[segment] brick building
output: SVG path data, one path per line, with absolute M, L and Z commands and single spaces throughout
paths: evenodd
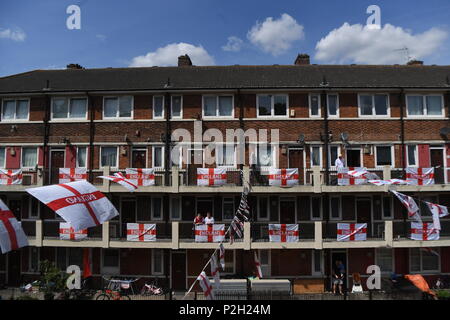
M 217 244 L 193 242 L 192 222 L 196 213 L 212 212 L 216 221 L 228 225 L 239 202 L 242 185 L 239 173 L 241 168 L 254 187 L 249 200 L 253 219 L 245 225 L 244 239 L 226 245 L 226 277 L 239 278 L 253 275 L 253 250 L 258 250 L 264 277 L 290 279 L 329 287 L 332 263 L 339 258 L 348 268 L 348 285 L 354 272 L 364 275 L 368 265 L 379 264 L 383 273 L 421 273 L 431 281 L 439 274 L 450 274 L 450 219 L 444 217 L 440 241 L 425 242 L 408 240 L 409 226 L 406 211 L 384 186 L 337 186 L 334 162 L 338 154 L 344 154 L 349 167 L 366 167 L 383 178 L 404 177 L 406 167 L 435 167 L 435 186 L 397 186 L 397 190 L 431 202 L 450 205 L 449 170 L 450 166 L 449 119 L 450 95 L 450 66 L 426 66 L 417 61 L 404 65 L 380 66 L 358 65 L 310 65 L 308 55 L 299 55 L 294 65 L 194 67 L 187 56 L 180 57 L 178 67 L 84 69 L 77 65 L 69 65 L 66 70 L 38 70 L 0 78 L 1 117 L 0 122 L 0 168 L 23 170 L 23 185 L 0 185 L 0 196 L 21 221 L 30 241 L 30 246 L 0 257 L 0 281 L 15 286 L 38 276 L 38 262 L 45 259 L 55 261 L 62 269 L 71 264 L 81 264 L 83 248 L 90 248 L 92 268 L 96 280 L 106 274 L 155 279 L 177 290 L 186 289 L 196 277 Z M 119 217 L 101 226 L 89 229 L 88 239 L 81 241 L 59 240 L 60 217 L 24 192 L 28 187 L 58 183 L 58 168 L 87 167 L 88 179 L 110 198 L 120 213 Z M 171 133 L 180 128 L 193 132 L 196 125 L 203 132 L 211 128 L 226 129 L 279 129 L 279 145 L 270 145 L 264 154 L 258 153 L 258 166 L 249 166 L 249 152 L 244 165 L 237 165 L 234 149 L 219 145 L 214 165 L 175 163 L 168 158 L 173 144 Z M 156 168 L 156 186 L 142 187 L 132 194 L 116 184 L 99 179 L 99 175 L 121 171 L 130 168 Z M 299 185 L 291 188 L 269 187 L 263 170 L 270 168 L 299 168 Z M 336 226 L 338 222 L 368 222 L 368 240 L 364 242 L 336 242 Z M 300 241 L 288 244 L 268 242 L 268 223 L 299 223 Z M 196 167 L 227 167 L 228 184 L 214 188 L 196 186 Z M 125 225 L 130 222 L 157 223 L 157 242 L 126 242 Z M 188 149 L 188 159 L 202 153 L 203 145 L 191 145 Z M 440 257 L 423 251 L 419 247 L 432 247 Z M 424 211 L 424 221 L 432 220 Z

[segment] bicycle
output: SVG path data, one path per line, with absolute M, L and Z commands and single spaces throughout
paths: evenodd
M 159 287 L 158 287 L 151 283 L 152 284 L 144 284 L 144 285 L 141 290 L 141 292 L 140 294 L 144 296 L 159 295 L 164 295 L 163 289 Z
M 102 294 L 98 295 L 95 300 L 131 300 L 131 299 L 127 294 L 119 292 L 121 291 L 119 290 L 117 290 L 105 289 Z

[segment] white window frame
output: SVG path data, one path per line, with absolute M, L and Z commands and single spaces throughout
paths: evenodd
M 212 94 L 205 94 L 207 95 L 202 95 L 202 117 L 206 119 L 217 118 L 219 117 L 228 119 L 230 118 L 234 118 L 235 112 L 234 95 L 230 94 L 216 94 L 218 95 Z M 232 111 L 231 115 L 224 116 L 220 115 L 219 114 L 219 97 L 231 97 L 232 101 Z M 206 97 L 216 97 L 215 116 L 205 115 L 205 108 L 204 110 L 205 105 L 204 101 Z
M 153 146 L 152 147 L 152 168 L 164 168 L 165 166 L 165 151 L 164 153 L 165 147 L 161 145 L 155 145 Z M 162 156 L 161 162 L 161 166 L 155 166 L 155 149 L 157 148 L 161 148 L 161 158 Z
M 76 168 L 87 168 L 88 166 L 88 151 L 90 149 L 86 146 L 77 146 L 76 161 Z M 78 157 L 79 150 L 80 148 L 84 148 L 86 149 L 85 162 L 86 166 L 79 166 Z
M 323 199 L 319 196 L 311 196 L 309 200 L 310 206 L 310 219 L 313 221 L 319 221 L 323 219 L 323 205 L 322 201 L 320 201 L 320 217 L 313 217 L 313 198 L 317 198 L 321 200 L 322 200 Z
M 313 155 L 312 149 L 318 147 L 319 149 L 319 167 L 322 168 L 323 161 L 322 157 L 323 159 L 322 149 L 322 145 L 311 145 L 309 146 L 310 152 L 310 166 L 311 168 L 315 166 L 313 164 L 313 160 L 312 153 Z
M 172 96 L 171 97 L 171 118 L 174 119 L 182 119 L 183 117 L 183 95 L 174 95 Z M 176 97 L 180 97 L 180 115 L 178 116 L 174 116 L 173 113 L 173 98 Z
M 312 265 L 311 271 L 311 275 L 314 276 L 322 276 L 324 273 L 324 257 L 323 250 L 320 250 L 314 249 L 310 251 L 312 251 L 311 258 L 311 267 Z M 315 266 L 316 268 L 315 262 L 315 258 L 314 256 L 315 252 L 319 252 L 320 254 L 320 272 L 315 271 Z
M 154 275 L 163 275 L 164 273 L 164 250 L 160 248 L 152 248 L 151 251 L 151 274 Z M 155 253 L 157 251 L 161 252 L 161 270 L 160 272 L 156 272 L 155 269 L 155 257 L 154 259 Z
M 345 149 L 345 167 L 349 167 L 349 166 L 347 162 L 348 158 L 347 153 L 347 151 L 356 150 L 358 150 L 360 154 L 360 167 L 364 167 L 364 162 L 363 149 L 360 147 L 350 147 Z
M 38 147 L 28 146 L 30 147 L 26 146 L 28 147 L 22 147 L 21 150 L 21 163 L 20 167 L 23 169 L 29 169 L 27 170 L 33 169 L 38 165 L 39 159 L 39 152 Z M 36 164 L 34 166 L 30 167 L 26 167 L 23 165 L 24 149 L 35 149 L 36 151 Z M 6 158 L 6 153 L 5 156 Z
M 4 98 L 3 100 L 2 98 L 1 115 L 0 113 L 1 122 L 24 122 L 29 121 L 30 115 L 30 98 Z M 26 119 L 16 119 L 17 113 L 17 101 L 19 100 L 26 100 L 27 102 L 28 109 L 27 112 L 28 115 Z M 4 103 L 8 101 L 15 101 L 15 108 L 14 119 L 4 119 L 3 116 Z
M 268 196 L 258 196 L 257 199 L 257 217 L 258 221 L 270 221 L 270 197 Z M 260 199 L 261 199 L 264 198 L 267 200 L 267 216 L 266 218 L 262 218 L 260 214 L 261 210 L 260 205 Z
M 382 118 L 386 118 L 391 116 L 390 99 L 390 95 L 387 93 L 379 92 L 376 93 L 358 93 L 358 117 L 364 118 L 373 117 Z M 375 96 L 378 95 L 383 95 L 387 97 L 387 114 L 385 115 L 378 115 L 376 114 L 375 101 Z M 372 98 L 372 114 L 370 115 L 363 115 L 361 112 L 361 96 L 371 96 Z
M 263 277 L 271 277 L 271 264 L 272 266 L 271 259 L 271 252 L 273 252 L 269 249 L 258 249 L 258 258 L 260 263 L 261 269 L 261 271 L 263 275 Z M 268 264 L 264 264 L 264 266 L 261 261 L 262 261 L 261 256 L 261 251 L 267 251 L 268 257 Z M 263 266 L 267 267 L 268 273 L 266 276 L 263 271 Z
M 0 163 L 0 168 L 6 168 L 6 160 L 7 152 L 7 148 L 6 146 L 2 146 L 1 145 L 0 150 L 3 149 L 4 156 L 4 160 L 3 163 Z
M 88 108 L 88 98 L 84 96 L 77 97 L 75 96 L 68 97 L 60 96 L 62 97 L 55 96 L 51 98 L 51 110 L 50 117 L 51 115 L 51 120 L 58 121 L 62 121 L 83 120 L 87 120 Z M 83 117 L 76 117 L 72 118 L 69 116 L 70 114 L 71 103 L 72 99 L 84 99 L 86 100 L 85 111 L 85 116 Z M 67 113 L 67 117 L 63 118 L 54 118 L 53 115 L 53 104 L 55 99 L 65 99 L 67 103 L 68 107 Z
M 380 269 L 381 273 L 384 274 L 391 274 L 394 270 L 395 272 L 395 252 L 394 248 L 391 248 L 385 247 L 383 248 L 375 248 L 375 264 L 379 266 L 379 251 L 382 250 L 391 250 L 392 256 L 392 266 L 391 264 L 392 271 L 384 271 Z
M 231 221 L 233 220 L 233 216 L 231 219 L 225 218 L 224 213 L 225 203 L 225 199 L 229 200 L 226 202 L 229 203 L 231 202 L 233 204 L 233 212 L 236 212 L 236 208 L 235 199 L 233 196 L 223 196 L 222 201 L 222 221 L 227 222 Z M 231 201 L 230 200 L 231 198 Z
M 273 118 L 271 117 L 280 118 L 288 118 L 289 116 L 289 95 L 287 94 L 258 94 L 256 103 L 257 115 L 258 118 Z M 261 96 L 269 96 L 271 100 L 270 113 L 272 114 L 268 115 L 260 115 L 259 112 L 259 100 Z M 274 104 L 275 96 L 284 96 L 286 99 L 286 115 L 275 115 L 275 106 Z
M 29 196 L 28 199 L 28 218 L 34 220 L 39 219 L 40 215 L 40 208 L 41 208 L 39 200 L 31 196 Z M 32 204 L 34 198 L 38 205 L 37 208 L 37 212 L 34 212 Z
M 121 117 L 119 116 L 120 112 L 120 96 L 105 96 L 103 97 L 102 114 L 102 119 L 133 119 L 134 117 L 134 96 L 132 95 L 123 95 L 126 96 L 130 96 L 131 98 L 131 112 L 130 117 Z M 111 99 L 114 98 L 118 99 L 118 108 L 115 117 L 106 117 L 105 114 L 105 100 L 107 99 Z
M 441 259 L 440 248 L 438 247 L 433 247 L 433 250 L 437 251 L 439 253 L 438 260 L 438 269 L 430 270 L 424 270 L 423 267 L 423 251 L 420 250 L 420 247 L 417 247 L 413 248 L 409 248 L 408 255 L 409 253 L 409 270 L 411 274 L 424 273 L 440 273 L 441 271 Z M 411 264 L 412 258 L 411 250 L 415 249 L 416 248 L 419 252 L 420 266 L 420 270 L 416 271 L 412 271 L 411 269 L 412 263 Z
M 99 168 L 101 169 L 106 167 L 108 166 L 102 166 L 102 152 L 103 148 L 116 148 L 116 165 L 118 166 L 113 167 L 109 167 L 113 169 L 118 169 L 119 167 L 119 147 L 117 146 L 109 146 L 105 145 L 107 146 L 100 146 L 100 151 L 99 164 Z
M 433 117 L 437 117 L 441 118 L 445 115 L 444 108 L 445 108 L 444 95 L 442 94 L 414 94 L 410 93 L 412 94 L 407 94 L 405 99 L 406 101 L 406 114 L 408 118 L 415 118 L 428 117 L 432 118 Z M 411 115 L 409 114 L 409 110 L 408 97 L 410 97 L 411 96 L 420 96 L 422 97 L 423 105 L 423 114 L 419 115 Z M 439 96 L 441 99 L 441 114 L 439 115 L 427 115 L 428 111 L 426 99 L 429 96 Z
M 394 212 L 393 197 L 390 197 L 386 195 L 382 195 L 381 198 L 381 216 L 382 220 L 389 220 L 393 219 L 394 216 Z M 384 207 L 385 199 L 389 199 L 390 211 L 390 216 L 388 217 L 384 215 Z
M 410 167 L 418 167 L 418 145 L 416 144 L 409 144 L 405 147 L 407 148 L 406 153 L 407 166 Z M 409 163 L 409 148 L 410 146 L 414 146 L 415 148 L 414 156 L 415 160 L 415 164 L 413 165 Z
M 165 96 L 163 95 L 154 95 L 152 98 L 152 115 L 153 119 L 164 119 L 165 117 L 165 111 L 166 113 L 165 106 Z M 160 116 L 155 116 L 155 98 L 162 98 L 162 115 Z
M 237 164 L 235 163 L 237 162 L 236 155 L 236 145 L 234 144 L 227 144 L 223 143 L 225 144 L 217 144 L 215 145 L 216 151 L 215 149 L 216 161 L 216 166 L 219 168 L 236 168 Z M 218 163 L 218 161 L 221 156 L 223 161 L 223 147 L 227 146 L 226 147 L 232 146 L 234 155 L 233 158 L 233 164 L 231 165 L 223 165 Z
M 377 145 L 373 147 L 375 148 L 375 150 L 374 154 L 375 158 L 375 164 L 376 168 L 382 168 L 386 165 L 379 165 L 378 162 L 377 156 L 378 151 L 378 147 L 389 147 L 391 152 L 391 163 L 390 167 L 393 168 L 395 164 L 394 151 L 394 149 L 392 145 Z
M 180 196 L 171 196 L 170 199 L 169 204 L 170 216 L 170 220 L 173 221 L 178 221 L 182 220 L 182 197 Z M 179 201 L 179 216 L 178 218 L 174 218 L 173 214 L 172 216 L 173 203 L 174 199 L 175 201 Z
M 151 220 L 154 221 L 162 221 L 163 219 L 164 212 L 164 208 L 163 197 L 159 196 L 152 196 L 151 199 Z M 156 218 L 154 214 L 155 214 L 154 209 L 154 199 L 160 199 L 161 203 L 161 208 L 160 217 L 158 218 Z
M 308 96 L 308 101 L 309 117 L 314 118 L 320 118 L 321 116 L 321 94 L 314 93 L 310 93 Z M 311 104 L 312 98 L 312 96 L 318 96 L 318 115 L 312 115 L 311 110 L 312 102 Z
M 340 110 L 339 105 L 340 107 L 339 94 L 337 93 L 330 93 L 328 94 L 327 95 L 327 113 L 329 118 L 339 118 L 340 116 Z M 331 96 L 336 96 L 336 115 L 331 115 L 329 111 L 329 97 Z
M 330 196 L 329 199 L 329 219 L 334 221 L 338 221 L 342 220 L 342 198 L 339 194 L 339 196 Z M 339 217 L 333 217 L 332 214 L 332 201 L 330 201 L 334 198 L 338 198 L 339 200 Z
M 257 144 L 256 153 L 257 151 L 257 165 L 259 165 L 259 151 L 260 145 L 264 144 L 268 146 L 266 150 L 270 149 L 269 148 L 269 146 L 271 150 L 272 164 L 271 166 L 260 166 L 260 168 L 267 170 L 271 168 L 276 168 L 278 164 L 277 157 L 278 157 L 277 150 L 276 146 L 269 143 L 263 143 L 261 144 Z
M 332 162 L 331 155 L 331 149 L 332 147 L 336 147 L 337 149 L 337 156 L 340 157 L 338 156 L 342 153 L 341 146 L 339 145 L 331 145 L 331 143 L 328 147 L 328 155 L 329 167 L 333 169 L 336 169 L 335 164 L 336 163 Z

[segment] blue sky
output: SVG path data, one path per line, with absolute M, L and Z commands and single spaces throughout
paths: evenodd
M 234 64 L 292 64 L 298 52 L 310 53 L 312 63 L 405 63 L 406 56 L 404 52 L 395 50 L 408 46 L 410 57 L 424 60 L 426 64 L 450 64 L 450 48 L 448 44 L 450 33 L 449 22 L 450 2 L 446 0 L 406 1 L 343 0 L 337 1 L 237 0 L 153 0 L 149 1 L 137 0 L 122 1 L 108 0 L 0 0 L 0 76 L 38 69 L 63 68 L 69 63 L 78 63 L 87 68 L 175 64 L 178 52 L 193 50 L 191 56 L 195 64 L 229 65 Z M 381 8 L 381 29 L 374 33 L 364 29 L 368 16 L 365 9 L 373 3 Z M 66 26 L 66 8 L 73 3 L 81 8 L 81 30 L 68 30 Z M 235 51 L 223 50 L 229 36 L 239 38 Z M 317 48 L 319 41 L 324 38 L 321 45 Z

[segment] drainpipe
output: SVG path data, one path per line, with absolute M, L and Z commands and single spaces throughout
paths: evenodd
M 165 186 L 169 186 L 170 174 L 169 169 L 170 171 L 170 163 L 171 165 L 170 158 L 171 135 L 171 124 L 170 120 L 171 112 L 171 106 L 170 101 L 171 97 L 170 93 L 166 92 L 164 99 L 164 106 L 166 122 L 165 133 L 165 168 L 164 172 L 165 182 Z
M 402 178 L 404 179 L 406 175 L 405 172 L 405 157 L 406 149 L 405 151 L 404 132 L 404 115 L 405 101 L 405 97 L 404 88 L 401 88 L 400 99 L 400 122 L 401 128 L 400 126 L 401 154 Z M 406 238 L 407 236 L 408 230 L 406 214 L 404 212 L 403 217 L 403 233 Z
M 86 93 L 88 100 L 88 106 L 90 114 L 89 133 L 89 181 L 92 183 L 94 179 L 93 175 L 94 157 L 94 145 L 95 127 L 94 123 L 95 111 L 92 101 L 92 97 L 90 95 L 89 97 L 89 92 L 86 92 Z
M 47 160 L 49 163 L 50 159 L 49 155 L 51 150 L 47 150 L 48 146 L 49 136 L 49 123 L 50 107 L 50 103 L 51 99 L 47 93 L 45 93 L 45 106 L 43 122 L 44 122 L 44 128 L 43 151 L 43 165 L 42 180 L 44 185 L 46 184 L 47 172 L 49 166 L 46 166 Z M 50 90 L 49 84 L 49 80 L 47 80 L 46 84 L 46 88 L 42 91 L 46 91 Z M 50 181 L 47 182 L 50 184 Z
M 325 132 L 324 139 L 324 146 L 325 150 L 324 154 L 325 172 L 325 185 L 329 185 L 329 132 L 329 127 L 328 112 L 327 95 L 326 91 L 322 91 L 321 105 L 325 106 L 323 107 L 324 112 L 324 128 Z
M 245 132 L 244 113 L 244 108 L 241 94 L 240 89 L 237 89 L 237 103 L 239 107 L 239 127 Z M 244 170 L 243 169 L 244 164 L 242 162 L 239 166 L 240 170 Z M 245 139 L 245 134 L 244 137 L 244 153 L 245 151 L 245 144 L 246 146 Z M 244 162 L 245 160 L 245 153 L 244 155 Z M 242 181 L 241 181 L 242 183 L 244 182 Z

